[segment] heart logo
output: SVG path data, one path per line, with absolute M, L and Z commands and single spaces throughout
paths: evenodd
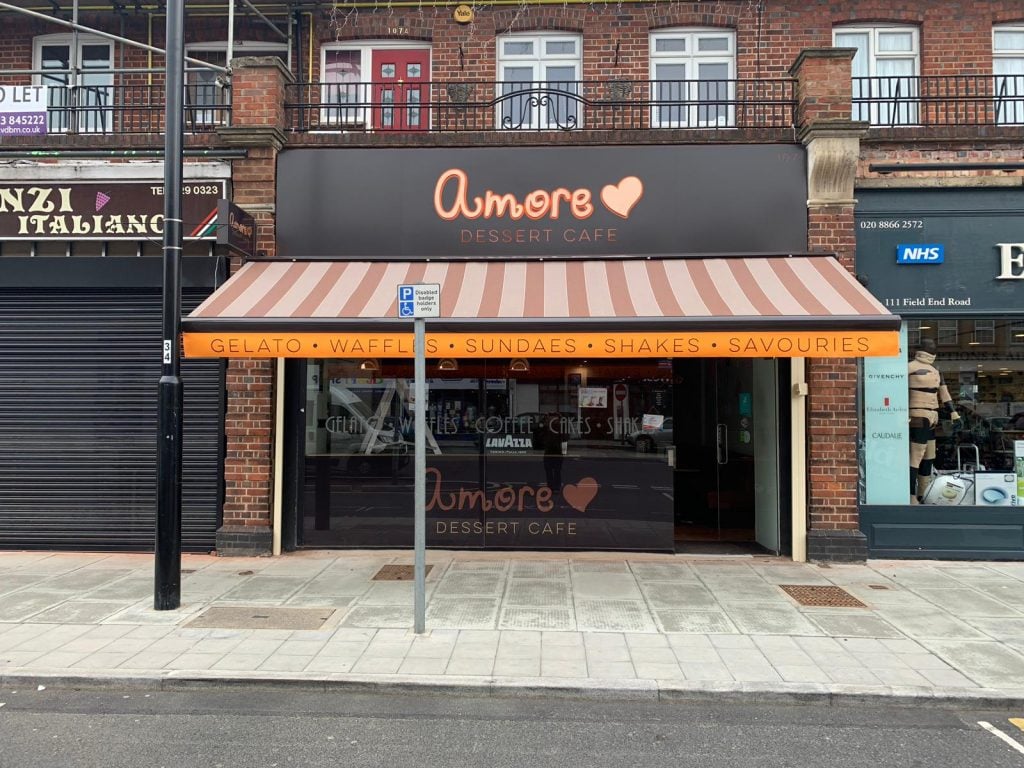
M 590 477 L 585 477 L 576 484 L 567 484 L 563 487 L 562 494 L 566 502 L 573 508 L 581 513 L 585 513 L 587 508 L 595 497 L 600 487 L 596 480 Z
M 607 185 L 602 188 L 600 195 L 601 200 L 607 209 L 616 215 L 624 219 L 628 218 L 630 212 L 643 195 L 643 184 L 640 179 L 634 176 L 624 177 L 617 185 Z

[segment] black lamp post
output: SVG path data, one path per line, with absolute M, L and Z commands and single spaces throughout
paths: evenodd
M 162 370 L 159 382 L 158 410 L 157 508 L 156 523 L 154 608 L 159 611 L 177 609 L 181 604 L 181 492 L 183 390 L 180 374 L 180 279 L 182 240 L 181 197 L 183 166 L 184 26 L 184 0 L 167 0 L 166 9 L 164 197 L 162 328 Z

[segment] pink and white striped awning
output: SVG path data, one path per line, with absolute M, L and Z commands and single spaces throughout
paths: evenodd
M 441 285 L 441 318 L 451 321 L 563 320 L 644 319 L 700 324 L 701 320 L 782 319 L 801 321 L 859 319 L 875 326 L 897 327 L 898 321 L 832 257 L 821 256 L 690 259 L 685 258 L 500 261 L 397 262 L 337 261 L 250 261 L 192 313 L 186 324 L 213 325 L 275 321 L 286 327 L 293 321 L 366 321 L 396 318 L 398 285 L 420 283 Z

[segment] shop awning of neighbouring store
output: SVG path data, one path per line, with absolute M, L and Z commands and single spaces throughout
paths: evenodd
M 413 357 L 411 321 L 397 318 L 397 287 L 403 284 L 440 284 L 441 316 L 427 322 L 427 356 L 439 357 L 490 358 L 517 356 L 550 357 L 856 357 L 899 354 L 899 318 L 888 311 L 832 256 L 704 258 L 638 257 L 571 259 L 384 261 L 293 261 L 284 259 L 248 262 L 182 322 L 185 354 L 194 357 Z

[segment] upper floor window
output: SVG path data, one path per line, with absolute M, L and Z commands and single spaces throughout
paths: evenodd
M 912 125 L 918 122 L 919 33 L 915 26 L 873 26 L 842 27 L 834 30 L 834 43 L 837 47 L 854 48 L 858 50 L 852 62 L 853 88 L 853 120 L 869 121 L 873 125 Z
M 666 128 L 725 126 L 736 124 L 733 104 L 735 89 L 735 33 L 718 29 L 679 29 L 654 32 L 650 35 L 652 127 Z
M 983 345 L 992 345 L 996 343 L 995 319 L 978 319 L 974 321 L 974 329 L 971 343 Z
M 217 71 L 186 63 L 185 116 L 186 124 L 212 125 L 225 122 L 226 113 L 223 107 L 227 106 L 229 93 L 224 87 L 224 81 Z M 232 57 L 278 57 L 283 61 L 287 59 L 287 43 L 234 41 Z M 185 54 L 196 59 L 220 66 L 227 66 L 227 42 L 216 42 L 187 45 Z
M 78 35 L 77 48 L 71 34 L 53 34 L 36 37 L 33 42 L 34 78 L 36 84 L 48 85 L 48 131 L 52 133 L 79 132 L 105 132 L 113 130 L 114 83 L 112 43 L 99 37 L 85 34 Z
M 996 122 L 1002 124 L 1024 124 L 1024 26 L 1000 26 L 993 29 L 993 72 L 995 76 L 996 104 Z
M 382 131 L 406 131 L 425 130 L 429 127 L 430 49 L 418 44 L 394 41 L 379 41 L 367 43 L 326 46 L 321 50 L 320 125 L 352 129 Z
M 1009 343 L 1013 345 L 1024 345 L 1024 321 L 1020 320 L 1014 320 L 1008 324 Z
M 497 37 L 497 67 L 499 82 L 497 86 L 498 110 L 496 117 L 500 128 L 567 129 L 580 127 L 580 80 L 582 53 L 582 39 L 577 35 L 538 33 L 516 33 Z
M 959 334 L 959 321 L 955 319 L 941 319 L 937 321 L 937 332 L 936 337 L 938 346 L 958 346 L 960 341 Z

